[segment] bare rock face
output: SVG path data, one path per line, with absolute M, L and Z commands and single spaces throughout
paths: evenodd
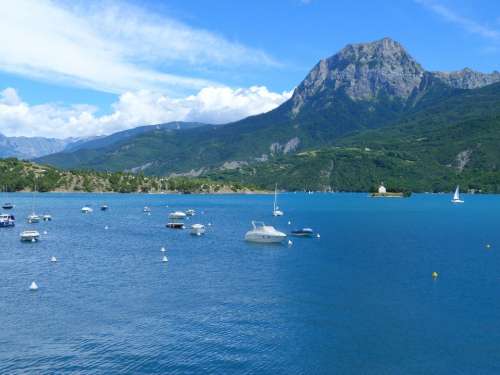
M 500 81 L 500 72 L 496 71 L 489 73 L 483 73 L 472 70 L 468 68 L 459 71 L 449 72 L 432 72 L 433 75 L 438 78 L 449 86 L 454 88 L 467 89 L 473 89 L 482 87 L 490 84 L 495 83 Z
M 500 72 L 495 72 L 488 74 L 477 72 L 467 68 L 456 72 L 428 72 L 408 54 L 401 44 L 389 38 L 386 38 L 369 43 L 349 44 L 336 54 L 319 62 L 310 72 L 296 89 L 291 99 L 291 116 L 297 115 L 306 104 L 316 102 L 318 97 L 325 96 L 332 100 L 340 93 L 344 94 L 354 101 L 369 101 L 382 96 L 388 98 L 405 100 L 414 93 L 418 94 L 425 77 L 435 77 L 450 87 L 464 89 L 472 89 L 482 87 L 500 81 Z
M 414 90 L 419 87 L 425 71 L 405 50 L 399 43 L 389 38 L 385 38 L 374 42 L 362 44 L 349 44 L 338 53 L 326 59 L 321 60 L 312 70 L 300 85 L 296 89 L 292 98 L 292 113 L 296 114 L 308 100 L 325 91 L 342 91 L 353 100 L 370 100 L 382 93 L 400 98 L 408 98 Z

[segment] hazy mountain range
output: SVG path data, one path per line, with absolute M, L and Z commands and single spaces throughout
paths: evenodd
M 496 173 L 498 153 L 490 145 L 498 140 L 500 133 L 496 119 L 500 114 L 500 73 L 485 74 L 467 69 L 448 73 L 427 71 L 397 42 L 388 37 L 374 42 L 348 45 L 336 54 L 320 61 L 297 87 L 290 99 L 272 111 L 225 125 L 200 125 L 183 129 L 156 127 L 147 127 L 148 131 L 129 131 L 91 141 L 89 146 L 84 142 L 38 160 L 64 168 L 142 171 L 147 174 L 163 174 L 209 175 L 219 178 L 230 178 L 269 183 L 265 171 L 269 172 L 272 179 L 283 179 L 289 187 L 299 188 L 301 184 L 314 183 L 316 188 L 348 188 L 348 182 L 357 168 L 360 175 L 370 171 L 359 188 L 363 189 L 382 177 L 409 188 L 417 181 L 403 174 L 405 164 L 417 169 L 407 172 L 420 177 L 431 162 L 435 168 L 421 188 L 426 189 L 444 181 L 447 187 L 465 177 L 473 164 L 476 171 L 469 179 L 479 178 L 478 173 Z M 340 163 L 338 152 L 348 153 Z M 316 155 L 321 155 L 325 159 L 317 165 Z M 434 155 L 432 160 L 425 155 Z

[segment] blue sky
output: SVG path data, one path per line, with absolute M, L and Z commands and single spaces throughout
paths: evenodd
M 400 41 L 425 68 L 431 70 L 455 70 L 467 67 L 482 71 L 500 70 L 500 5 L 493 1 L 410 0 L 394 1 L 271 0 L 235 1 L 224 0 L 114 1 L 73 2 L 58 0 L 19 0 L 2 4 L 4 18 L 0 25 L 0 132 L 9 135 L 39 135 L 59 137 L 104 134 L 138 125 L 175 120 L 192 120 L 222 123 L 273 108 L 288 98 L 292 90 L 319 59 L 332 55 L 348 43 L 365 42 L 388 36 Z

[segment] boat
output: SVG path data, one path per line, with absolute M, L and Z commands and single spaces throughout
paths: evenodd
M 31 224 L 32 223 L 38 223 L 40 220 L 40 216 L 35 213 L 35 198 L 36 184 L 34 185 L 34 189 L 32 193 L 32 212 L 27 218 L 27 222 Z
M 299 228 L 301 229 L 296 229 L 291 231 L 291 235 L 299 237 L 310 237 L 314 236 L 314 231 L 310 228 Z
M 245 240 L 250 242 L 265 243 L 280 243 L 286 238 L 286 234 L 277 230 L 272 226 L 267 226 L 262 222 L 252 221 L 253 230 L 248 231 L 245 235 Z
M 193 209 L 190 209 L 186 210 L 185 214 L 188 216 L 194 216 L 196 213 L 197 212 Z
M 0 214 L 0 228 L 3 227 L 14 227 L 15 225 L 15 218 L 13 215 L 9 214 Z
M 282 216 L 284 215 L 283 211 L 280 210 L 277 204 L 277 184 L 275 184 L 274 202 L 273 207 L 273 216 Z
M 8 202 L 7 202 L 3 204 L 2 207 L 2 208 L 6 210 L 13 209 L 15 207 L 12 203 Z
M 20 236 L 21 241 L 26 242 L 35 242 L 39 240 L 40 235 L 38 231 L 34 230 L 26 230 L 21 233 Z
M 109 206 L 108 208 L 108 205 L 105 204 L 101 206 L 100 209 L 101 211 L 105 211 L 108 210 Z
M 27 217 L 27 222 L 31 224 L 40 222 L 40 216 L 36 214 L 34 212 Z
M 143 212 L 148 213 L 152 212 L 151 211 L 151 208 L 147 206 L 146 205 L 143 209 Z
M 174 220 L 170 220 L 166 225 L 167 228 L 176 229 L 184 229 L 184 223 L 181 221 L 173 219 Z
M 93 212 L 93 209 L 87 205 L 83 207 L 82 206 L 81 212 L 85 214 L 88 214 Z
M 42 216 L 43 221 L 52 221 L 52 216 L 50 214 L 46 214 Z
M 457 186 L 453 197 L 451 201 L 453 203 L 457 204 L 464 203 L 464 201 L 460 199 L 460 197 L 459 186 Z
M 205 233 L 205 226 L 201 224 L 193 224 L 191 227 L 191 234 L 194 235 L 200 236 Z
M 176 211 L 169 214 L 169 219 L 185 219 L 187 215 L 184 212 L 180 211 Z

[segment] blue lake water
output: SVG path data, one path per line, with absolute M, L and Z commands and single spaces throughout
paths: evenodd
M 408 199 L 370 199 L 364 194 L 282 194 L 279 198 L 285 217 L 272 218 L 272 196 L 246 195 L 209 196 L 189 195 L 36 194 L 36 212 L 53 214 L 53 222 L 28 225 L 25 221 L 33 203 L 29 194 L 1 195 L 0 200 L 15 202 L 16 228 L 0 228 L 0 374 L 124 373 L 185 374 L 500 374 L 500 196 L 465 195 L 466 204 L 453 206 L 448 195 L 415 195 Z M 310 226 L 320 233 L 322 238 L 293 238 L 293 246 L 253 245 L 242 241 L 252 219 L 262 220 L 286 232 L 298 226 Z M 186 223 L 212 223 L 204 237 L 192 237 L 188 231 L 165 229 L 168 211 L 194 208 L 199 213 Z M 30 227 L 46 233 L 39 243 L 20 243 L 19 232 Z M 81 206 L 92 203 L 95 212 L 87 216 L 80 213 Z M 162 263 L 161 246 L 167 247 L 168 264 Z M 27 290 L 33 279 L 40 285 L 37 293 Z M 141 212 L 144 205 L 152 207 L 151 217 Z M 109 211 L 98 211 L 101 203 L 108 203 Z M 437 281 L 431 278 L 432 271 L 440 273 Z M 53 254 L 59 260 L 55 264 L 48 261 Z

